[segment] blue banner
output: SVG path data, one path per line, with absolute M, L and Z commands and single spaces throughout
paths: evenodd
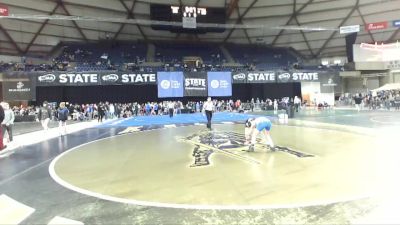
M 157 72 L 158 95 L 159 98 L 178 97 L 183 97 L 183 72 Z
M 208 96 L 232 96 L 232 77 L 231 72 L 209 72 L 207 73 L 208 77 Z

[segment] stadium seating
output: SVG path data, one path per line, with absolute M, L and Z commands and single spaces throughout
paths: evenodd
M 263 70 L 286 69 L 288 68 L 294 63 L 298 61 L 294 56 L 290 54 L 288 50 L 283 48 L 272 48 L 261 46 L 254 45 L 248 46 L 250 45 L 227 44 L 225 47 L 236 61 L 237 62 L 246 65 L 255 65 L 256 69 Z
M 155 57 L 157 61 L 160 61 L 166 63 L 171 63 L 182 62 L 183 57 L 193 56 L 200 57 L 205 64 L 221 64 L 225 58 L 222 53 L 217 44 L 210 44 L 198 43 L 194 44 L 182 43 L 158 43 L 154 46 L 156 46 L 156 53 Z
M 119 70 L 149 72 L 164 71 L 170 70 L 179 71 L 189 70 L 193 69 L 193 65 L 185 66 L 183 60 L 186 57 L 200 57 L 203 64 L 196 70 L 217 71 L 226 71 L 283 70 L 292 69 L 294 63 L 299 63 L 297 57 L 290 53 L 290 50 L 285 48 L 276 48 L 254 45 L 248 45 L 228 44 L 224 45 L 226 52 L 222 51 L 219 44 L 209 43 L 183 43 L 159 42 L 154 44 L 154 54 L 148 54 L 148 43 L 142 43 L 118 42 L 105 41 L 98 43 L 63 43 L 63 48 L 59 55 L 53 59 L 52 63 L 47 64 L 18 66 L 6 63 L 0 64 L 0 71 L 14 70 L 23 71 L 50 71 L 54 70 L 63 71 L 67 70 L 80 72 L 89 71 Z M 153 65 L 145 61 L 148 56 L 151 62 L 157 62 Z M 318 69 L 318 67 L 312 67 L 302 69 Z M 230 58 L 229 63 L 226 57 Z M 223 54 L 230 54 L 226 56 Z
M 56 59 L 56 61 L 64 62 L 62 61 L 76 62 L 76 69 L 78 72 L 85 71 L 108 70 L 113 70 L 119 67 L 124 63 L 139 63 L 145 61 L 147 50 L 146 44 L 126 43 L 120 43 L 104 42 L 106 43 L 94 44 L 88 44 L 74 43 L 66 44 L 63 51 Z

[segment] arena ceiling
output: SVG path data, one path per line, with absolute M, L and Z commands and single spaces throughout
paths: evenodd
M 10 16 L 15 18 L 0 18 L 0 54 L 6 54 L 19 55 L 23 54 L 36 55 L 46 55 L 53 50 L 55 46 L 62 41 L 67 42 L 72 41 L 93 42 L 107 38 L 117 40 L 145 40 L 149 41 L 166 40 L 187 40 L 224 43 L 228 42 L 239 43 L 261 43 L 278 47 L 292 47 L 305 56 L 312 58 L 327 56 L 342 56 L 346 54 L 344 36 L 337 31 L 340 26 L 361 24 L 361 29 L 357 38 L 356 43 L 392 42 L 400 39 L 399 28 L 394 28 L 390 26 L 386 29 L 366 32 L 363 28 L 363 24 L 374 22 L 400 20 L 400 0 L 174 0 L 170 1 L 158 0 L 2 0 L 1 3 L 8 6 Z M 135 20 L 150 20 L 150 3 L 206 7 L 225 7 L 227 14 L 227 24 L 234 26 L 222 33 L 210 33 L 193 35 L 172 33 L 168 31 L 153 30 L 150 26 L 142 23 L 131 23 Z M 245 28 L 250 25 L 262 25 L 264 28 Z M 94 20 L 83 20 L 79 17 L 85 17 L 98 18 Z M 119 19 L 123 22 L 117 22 L 108 18 Z M 315 31 L 315 28 L 324 28 L 320 31 Z M 61 19 L 54 19 L 57 15 Z

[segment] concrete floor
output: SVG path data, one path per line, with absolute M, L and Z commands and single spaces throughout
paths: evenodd
M 72 219 L 74 223 L 99 224 L 266 224 L 375 224 L 400 223 L 400 218 L 395 211 L 399 198 L 397 176 L 399 170 L 397 138 L 400 125 L 399 112 L 356 112 L 348 110 L 317 111 L 309 110 L 300 113 L 286 125 L 274 124 L 272 134 L 276 144 L 294 151 L 280 150 L 273 152 L 258 144 L 255 153 L 243 152 L 243 125 L 226 123 L 215 125 L 212 132 L 207 131 L 204 125 L 193 125 L 138 127 L 119 127 L 76 129 L 65 137 L 52 136 L 53 138 L 20 147 L 5 156 L 0 155 L 0 193 L 9 198 L 0 198 L 0 223 L 50 224 L 55 218 Z M 10 217 L 8 205 L 19 203 Z M 195 165 L 195 153 L 202 159 Z M 298 157 L 303 154 L 313 155 L 309 157 Z M 203 163 L 206 157 L 210 164 Z

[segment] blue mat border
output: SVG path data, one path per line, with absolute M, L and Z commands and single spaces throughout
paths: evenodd
M 156 116 L 141 116 L 126 118 L 117 119 L 104 122 L 95 127 L 100 128 L 104 128 L 127 127 L 136 127 L 143 126 L 147 127 L 156 126 L 173 125 L 180 126 L 199 123 L 203 125 L 207 123 L 206 117 L 200 113 L 194 113 L 192 114 L 180 114 L 174 115 L 171 119 L 168 115 Z M 242 113 L 223 112 L 213 113 L 212 122 L 214 124 L 218 124 L 226 122 L 243 123 L 249 118 L 255 117 L 259 117 L 263 116 L 268 118 L 272 121 L 278 120 L 278 116 L 264 115 L 258 115 Z

